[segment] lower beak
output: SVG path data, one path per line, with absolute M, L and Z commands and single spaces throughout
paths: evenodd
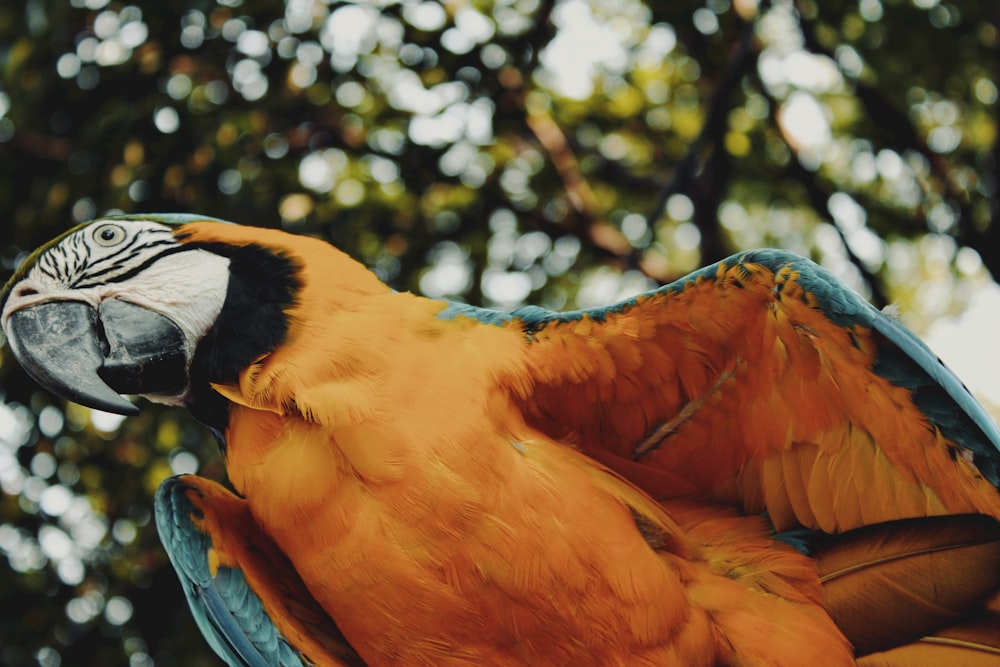
M 5 332 L 12 350 L 28 374 L 44 387 L 63 397 L 91 408 L 127 415 L 138 415 L 138 408 L 119 394 L 178 394 L 185 388 L 187 372 L 186 348 L 183 333 L 170 319 L 149 309 L 116 299 L 101 302 L 98 310 L 83 302 L 63 301 L 43 303 L 18 310 L 9 315 Z

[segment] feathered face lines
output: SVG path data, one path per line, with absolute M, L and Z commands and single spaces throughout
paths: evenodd
M 102 222 L 87 226 L 71 234 L 39 256 L 36 265 L 30 269 L 27 277 L 45 277 L 53 283 L 70 288 L 80 289 L 106 283 L 124 280 L 167 253 L 185 249 L 175 239 L 170 228 L 156 223 L 145 222 L 126 224 L 115 222 Z M 167 248 L 165 251 L 153 252 L 158 248 Z
M 3 323 L 12 311 L 47 301 L 70 300 L 81 301 L 95 307 L 106 298 L 118 298 L 149 307 L 182 303 L 187 300 L 195 301 L 196 293 L 220 287 L 224 293 L 227 275 L 209 264 L 228 264 L 228 260 L 221 258 L 214 262 L 207 257 L 213 254 L 179 241 L 170 226 L 146 220 L 98 221 L 74 230 L 37 256 L 33 265 L 19 271 L 8 286 L 9 294 L 3 309 Z M 177 254 L 200 251 L 189 259 L 172 261 L 150 272 L 151 267 Z M 199 337 L 205 330 L 196 330 L 191 333 Z M 201 308 L 206 306 L 206 299 L 199 299 Z

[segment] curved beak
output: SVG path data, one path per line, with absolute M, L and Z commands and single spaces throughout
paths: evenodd
M 12 350 L 28 374 L 40 384 L 58 395 L 91 408 L 126 415 L 138 415 L 138 408 L 119 394 L 179 394 L 186 386 L 187 364 L 184 335 L 175 323 L 164 316 L 149 309 L 116 299 L 101 302 L 98 310 L 83 302 L 69 301 L 47 302 L 17 310 L 8 316 L 6 335 Z

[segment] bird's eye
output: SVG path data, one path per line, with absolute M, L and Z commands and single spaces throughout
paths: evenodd
M 94 240 L 100 245 L 106 247 L 110 247 L 120 243 L 126 238 L 126 232 L 122 227 L 112 224 L 104 224 L 96 228 L 93 233 Z

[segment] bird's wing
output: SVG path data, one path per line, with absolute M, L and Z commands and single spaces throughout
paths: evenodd
M 800 526 L 835 532 L 892 519 L 950 513 L 981 513 L 1000 518 L 1000 432 L 964 386 L 918 338 L 890 316 L 881 313 L 815 263 L 790 253 L 765 249 L 738 254 L 676 282 L 611 307 L 559 314 L 529 306 L 507 316 L 457 305 L 445 309 L 439 317 L 472 317 L 500 326 L 521 329 L 528 340 L 531 387 L 512 387 L 530 424 L 553 437 L 572 443 L 657 497 L 693 496 L 741 504 L 747 512 L 767 511 L 779 531 Z
M 216 483 L 196 476 L 185 475 L 165 480 L 157 494 L 155 504 L 157 525 L 162 542 L 178 575 L 198 626 L 217 654 L 231 667 L 296 667 L 312 665 L 360 666 L 365 664 L 343 637 L 336 625 L 313 599 L 283 554 L 256 526 L 243 500 Z
M 917 642 L 918 648 L 929 649 L 934 642 L 920 642 L 920 638 L 942 632 L 960 631 L 969 620 L 999 617 L 983 604 L 1000 586 L 1000 523 L 983 515 L 952 515 L 909 519 L 864 527 L 835 536 L 828 536 L 813 545 L 812 555 L 823 586 L 824 606 L 860 656 Z M 1000 664 L 1000 625 L 993 625 L 992 630 L 979 633 L 977 651 Z M 957 659 L 951 662 L 942 660 L 930 664 L 973 664 Z
M 996 667 L 1000 662 L 1000 613 L 986 612 L 902 646 L 860 657 L 857 661 L 858 667 L 923 667 L 943 665 L 960 665 L 964 667 Z

